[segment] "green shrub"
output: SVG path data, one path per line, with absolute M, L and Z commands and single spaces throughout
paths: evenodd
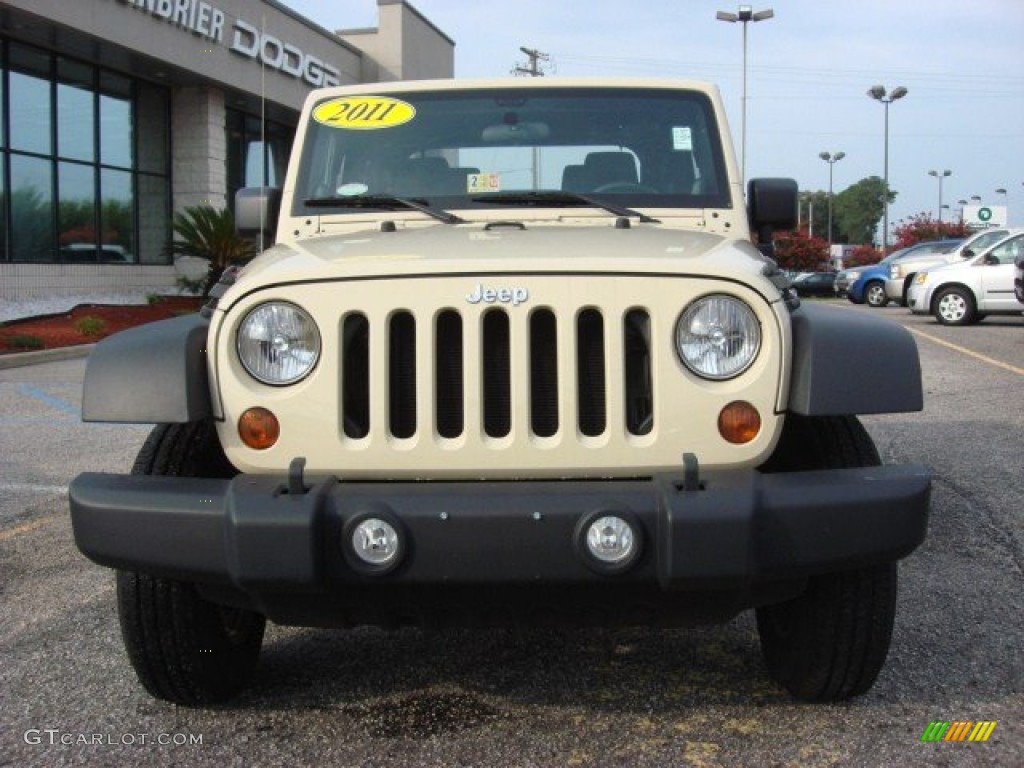
M 194 295 L 201 295 L 207 278 L 191 279 L 183 275 L 176 278 L 176 283 L 180 291 Z
M 15 335 L 6 338 L 5 341 L 8 346 L 15 349 L 30 350 L 34 350 L 43 349 L 45 345 L 43 340 L 37 336 L 29 335 Z
M 88 315 L 75 321 L 74 325 L 83 336 L 90 337 L 100 336 L 106 329 L 106 323 L 102 318 L 94 316 Z

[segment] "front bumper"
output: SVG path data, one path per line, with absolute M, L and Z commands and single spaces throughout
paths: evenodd
M 809 575 L 866 566 L 905 557 L 923 541 L 926 531 L 931 479 L 924 468 L 890 466 L 765 475 L 752 471 L 708 473 L 697 482 L 694 472 L 627 481 L 557 481 L 448 483 L 345 483 L 332 478 L 307 478 L 304 493 L 289 493 L 285 477 L 245 475 L 223 480 L 85 473 L 70 485 L 71 516 L 78 549 L 100 565 L 198 583 L 219 600 L 252 606 L 279 622 L 326 626 L 364 621 L 360 608 L 400 594 L 418 604 L 423 596 L 523 588 L 535 595 L 571 603 L 580 594 L 647 596 L 680 609 L 680 591 L 716 594 L 725 617 L 769 599 L 773 586 L 786 585 L 790 593 Z M 621 573 L 604 573 L 588 555 L 580 533 L 587 520 L 604 513 L 621 515 L 635 525 L 643 548 L 631 567 Z M 404 539 L 404 558 L 386 574 L 362 567 L 347 543 L 351 526 L 367 515 L 390 520 Z
M 908 293 L 908 308 L 915 314 L 929 314 L 930 310 L 929 292 L 927 286 L 921 285 L 915 283 L 910 286 Z
M 885 280 L 885 294 L 890 300 L 903 302 L 904 298 L 905 278 L 890 278 Z

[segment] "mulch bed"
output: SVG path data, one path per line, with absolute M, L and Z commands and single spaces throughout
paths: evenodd
M 67 312 L 12 321 L 0 325 L 0 354 L 21 352 L 93 343 L 116 332 L 145 323 L 195 312 L 201 308 L 203 301 L 200 297 L 166 296 L 153 303 L 144 305 L 79 305 Z

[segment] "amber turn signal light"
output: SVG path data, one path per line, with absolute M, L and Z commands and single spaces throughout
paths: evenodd
M 280 425 L 275 415 L 265 408 L 255 407 L 246 410 L 239 419 L 238 429 L 241 440 L 247 446 L 256 450 L 262 450 L 272 447 L 278 440 L 280 433 Z
M 733 444 L 747 444 L 756 438 L 760 431 L 761 425 L 761 418 L 756 408 L 750 403 L 743 401 L 734 401 L 723 408 L 719 415 L 718 426 L 720 433 L 724 439 Z

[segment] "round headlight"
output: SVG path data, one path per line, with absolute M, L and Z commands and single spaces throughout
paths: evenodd
M 677 353 L 685 366 L 698 376 L 714 380 L 722 380 L 734 377 L 746 370 L 757 356 L 761 341 L 760 326 L 752 309 L 739 299 L 724 295 L 713 295 L 701 298 L 687 307 L 677 322 L 675 336 Z
M 248 373 L 262 383 L 273 385 L 285 385 L 297 382 L 310 373 L 316 364 L 319 357 L 321 344 L 318 328 L 310 315 L 296 305 L 283 302 L 269 302 L 253 308 L 246 316 L 239 327 L 236 346 L 240 361 Z

